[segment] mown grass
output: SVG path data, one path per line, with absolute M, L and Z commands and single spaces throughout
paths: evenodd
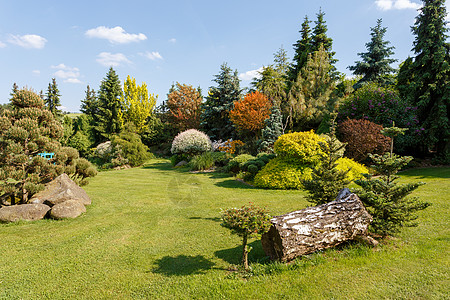
M 267 262 L 258 240 L 251 241 L 252 250 L 249 255 L 254 272 L 244 275 L 229 270 L 231 265 L 238 265 L 241 253 L 239 237 L 231 235 L 228 230 L 220 226 L 220 212 L 222 208 L 236 207 L 251 202 L 266 207 L 275 215 L 302 208 L 307 205 L 302 191 L 270 191 L 251 188 L 223 174 L 191 174 L 183 170 L 174 170 L 166 160 L 152 160 L 146 167 L 99 173 L 85 189 L 93 201 L 86 214 L 74 220 L 25 222 L 0 225 L 1 254 L 0 283 L 0 299 L 250 299 L 446 299 L 449 294 L 449 232 L 450 168 L 415 169 L 402 173 L 402 182 L 422 180 L 427 183 L 413 194 L 434 204 L 420 213 L 419 227 L 405 228 L 399 236 L 374 249 L 355 243 L 351 243 L 306 257 L 288 265 Z

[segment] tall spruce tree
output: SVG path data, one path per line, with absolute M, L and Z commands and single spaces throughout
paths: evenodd
M 58 117 L 62 116 L 62 111 L 57 107 L 61 107 L 60 96 L 61 96 L 55 78 L 52 78 L 52 81 L 48 86 L 47 92 L 44 99 L 45 105 L 49 111 L 51 111 L 54 116 Z
M 237 71 L 233 71 L 225 62 L 221 67 L 220 73 L 216 75 L 213 81 L 217 83 L 217 86 L 211 87 L 205 102 L 203 105 L 203 111 L 201 117 L 201 126 L 206 132 L 212 140 L 226 140 L 235 137 L 236 132 L 232 122 L 229 120 L 229 113 L 233 108 L 234 102 L 239 100 L 241 96 L 240 82 Z
M 276 141 L 283 133 L 283 128 L 282 115 L 280 109 L 275 104 L 271 109 L 271 113 L 269 118 L 265 122 L 265 126 L 261 132 L 261 138 L 258 142 L 258 152 L 273 153 L 273 146 Z
M 312 32 L 310 51 L 311 54 L 318 51 L 322 45 L 324 49 L 329 55 L 331 65 L 334 65 L 337 61 L 337 59 L 333 58 L 335 54 L 332 50 L 332 45 L 333 41 L 332 38 L 328 37 L 327 34 L 328 29 L 326 23 L 324 19 L 325 13 L 320 9 L 317 15 L 317 19 L 318 20 L 314 21 L 315 25 Z M 335 69 L 333 67 L 333 72 Z
M 396 70 L 389 65 L 397 61 L 396 59 L 388 58 L 395 53 L 393 52 L 394 46 L 388 47 L 390 42 L 384 40 L 384 36 L 388 28 L 382 26 L 382 19 L 378 19 L 376 26 L 371 28 L 371 41 L 366 44 L 367 52 L 357 54 L 363 59 L 360 61 L 356 61 L 354 66 L 349 66 L 348 69 L 352 71 L 354 75 L 362 75 L 363 77 L 355 84 L 355 88 L 360 87 L 365 82 L 375 82 L 382 85 L 394 84 L 393 76 L 388 76 Z
M 288 80 L 293 83 L 297 78 L 298 74 L 303 67 L 306 63 L 308 56 L 312 51 L 311 47 L 312 47 L 311 29 L 309 25 L 311 22 L 306 15 L 303 22 L 301 26 L 301 30 L 299 31 L 301 35 L 301 39 L 297 41 L 294 45 L 294 56 L 293 61 L 289 69 L 288 76 Z
M 424 6 L 420 9 L 420 13 L 416 18 L 415 24 L 412 28 L 415 38 L 413 45 L 413 50 L 415 54 L 414 60 L 409 68 L 404 68 L 399 75 L 400 78 L 403 72 L 409 72 L 410 83 L 406 93 L 408 99 L 413 105 L 417 106 L 417 113 L 420 125 L 424 128 L 424 132 L 421 136 L 422 151 L 427 154 L 429 150 L 434 150 L 441 155 L 448 155 L 449 151 L 450 129 L 448 113 L 450 109 L 450 46 L 447 42 L 448 35 L 447 34 L 448 30 L 446 18 L 447 14 L 445 4 L 445 0 L 424 0 Z
M 98 110 L 95 116 L 96 122 L 95 130 L 101 135 L 103 140 L 107 139 L 112 135 L 120 132 L 122 125 L 121 119 L 119 115 L 121 108 L 121 103 L 120 99 L 122 95 L 121 83 L 118 76 L 113 68 L 111 66 L 106 76 L 102 81 L 98 93 Z

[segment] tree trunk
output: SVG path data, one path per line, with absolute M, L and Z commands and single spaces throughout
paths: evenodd
M 309 254 L 318 250 L 324 249 L 335 246 L 345 241 L 355 239 L 373 242 L 367 235 L 367 229 L 372 219 L 357 195 L 350 193 L 349 189 L 344 189 L 339 194 L 336 200 L 316 207 L 310 207 L 272 218 L 272 226 L 269 231 L 263 235 L 261 240 L 264 251 L 271 259 L 286 262 L 294 259 L 299 256 Z
M 243 252 L 242 263 L 244 267 L 245 270 L 248 270 L 248 253 L 247 238 L 247 234 L 245 233 L 243 237 Z

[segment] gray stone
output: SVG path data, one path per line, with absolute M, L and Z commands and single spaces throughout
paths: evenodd
M 183 167 L 187 165 L 189 163 L 187 161 L 183 160 L 181 161 L 174 166 L 177 167 Z
M 0 208 L 0 222 L 6 223 L 11 222 L 16 222 L 21 220 L 32 221 L 43 219 L 47 213 L 50 209 L 50 207 L 44 204 L 37 203 L 35 204 L 26 204 L 9 206 L 5 206 Z
M 68 175 L 64 173 L 59 176 L 55 179 L 46 185 L 44 190 L 34 195 L 29 201 L 31 203 L 41 203 L 45 204 L 49 206 L 53 206 L 57 204 L 62 203 L 68 200 L 76 200 L 85 205 L 91 205 L 91 200 L 85 191 L 80 187 L 76 183 L 70 179 Z
M 84 205 L 80 202 L 76 200 L 67 200 L 67 201 L 60 203 L 54 205 L 51 209 L 50 213 L 50 217 L 54 219 L 58 219 L 75 218 L 82 214 L 86 212 L 86 209 Z

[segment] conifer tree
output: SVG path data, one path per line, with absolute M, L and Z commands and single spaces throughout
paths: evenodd
M 229 113 L 233 108 L 234 102 L 239 100 L 241 96 L 240 82 L 237 71 L 233 71 L 225 62 L 221 67 L 220 73 L 216 75 L 213 81 L 217 83 L 217 86 L 211 87 L 205 102 L 203 105 L 203 111 L 201 117 L 201 126 L 212 140 L 226 140 L 235 137 L 236 133 L 232 123 L 229 118 Z
M 332 42 L 333 42 L 332 38 L 328 37 L 327 34 L 328 29 L 326 23 L 324 19 L 325 13 L 320 9 L 317 15 L 317 19 L 318 20 L 314 21 L 315 25 L 312 31 L 310 53 L 313 53 L 319 51 L 320 47 L 323 46 L 324 50 L 328 53 L 331 65 L 337 62 L 337 59 L 334 59 L 335 52 L 332 51 Z M 334 67 L 333 70 L 334 72 Z
M 102 136 L 102 140 L 105 140 L 113 134 L 121 132 L 122 122 L 120 118 L 120 111 L 122 107 L 120 99 L 122 95 L 122 90 L 119 78 L 114 69 L 111 66 L 106 76 L 102 81 L 98 93 L 98 110 L 95 115 L 95 130 Z
M 382 85 L 393 84 L 393 78 L 388 76 L 395 71 L 390 65 L 398 60 L 389 58 L 393 53 L 394 46 L 388 47 L 390 42 L 384 40 L 384 36 L 388 28 L 382 26 L 382 19 L 378 19 L 376 26 L 371 28 L 371 41 L 366 44 L 367 52 L 357 54 L 363 59 L 360 61 L 356 61 L 354 66 L 349 66 L 348 69 L 352 71 L 354 75 L 362 75 L 363 77 L 359 80 L 355 86 L 355 89 L 359 87 L 365 82 L 375 82 Z
M 289 69 L 288 76 L 288 80 L 293 83 L 296 80 L 301 69 L 305 66 L 308 56 L 312 51 L 311 47 L 312 47 L 311 29 L 309 24 L 312 22 L 305 15 L 304 20 L 301 26 L 301 30 L 299 31 L 301 35 L 301 39 L 297 41 L 294 45 L 294 55 L 293 62 Z
M 269 117 L 265 122 L 265 126 L 261 132 L 261 138 L 258 142 L 258 152 L 273 153 L 273 146 L 275 142 L 283 133 L 283 128 L 282 115 L 280 110 L 275 104 L 271 109 L 271 113 Z
M 96 96 L 96 92 L 93 88 L 92 90 L 88 84 L 87 87 L 85 94 L 85 98 L 81 101 L 81 106 L 80 108 L 81 112 L 92 118 L 98 113 L 98 100 Z
M 416 18 L 415 24 L 412 28 L 415 38 L 413 45 L 413 50 L 415 54 L 414 60 L 409 68 L 404 68 L 399 75 L 400 78 L 403 72 L 409 72 L 410 83 L 407 89 L 407 99 L 416 107 L 420 126 L 424 128 L 424 132 L 421 136 L 422 151 L 426 154 L 430 150 L 434 150 L 441 155 L 448 155 L 450 138 L 450 126 L 448 114 L 450 107 L 450 45 L 447 41 L 448 37 L 447 33 L 449 29 L 447 26 L 445 0 L 424 0 L 424 6 L 420 9 L 420 13 Z
M 310 202 L 318 205 L 334 201 L 340 190 L 351 182 L 347 179 L 347 175 L 350 169 L 344 171 L 337 168 L 338 164 L 337 162 L 343 155 L 345 148 L 345 144 L 339 141 L 336 136 L 336 123 L 335 125 L 336 114 L 331 117 L 331 125 L 330 132 L 326 137 L 326 142 L 319 143 L 324 154 L 321 158 L 320 163 L 313 170 L 312 175 L 312 179 L 303 182 L 304 188 L 308 191 L 307 200 Z
M 55 78 L 52 78 L 52 82 L 48 85 L 47 93 L 46 93 L 44 101 L 47 108 L 54 116 L 58 117 L 62 116 L 62 111 L 57 107 L 61 106 L 60 97 L 61 96 Z

